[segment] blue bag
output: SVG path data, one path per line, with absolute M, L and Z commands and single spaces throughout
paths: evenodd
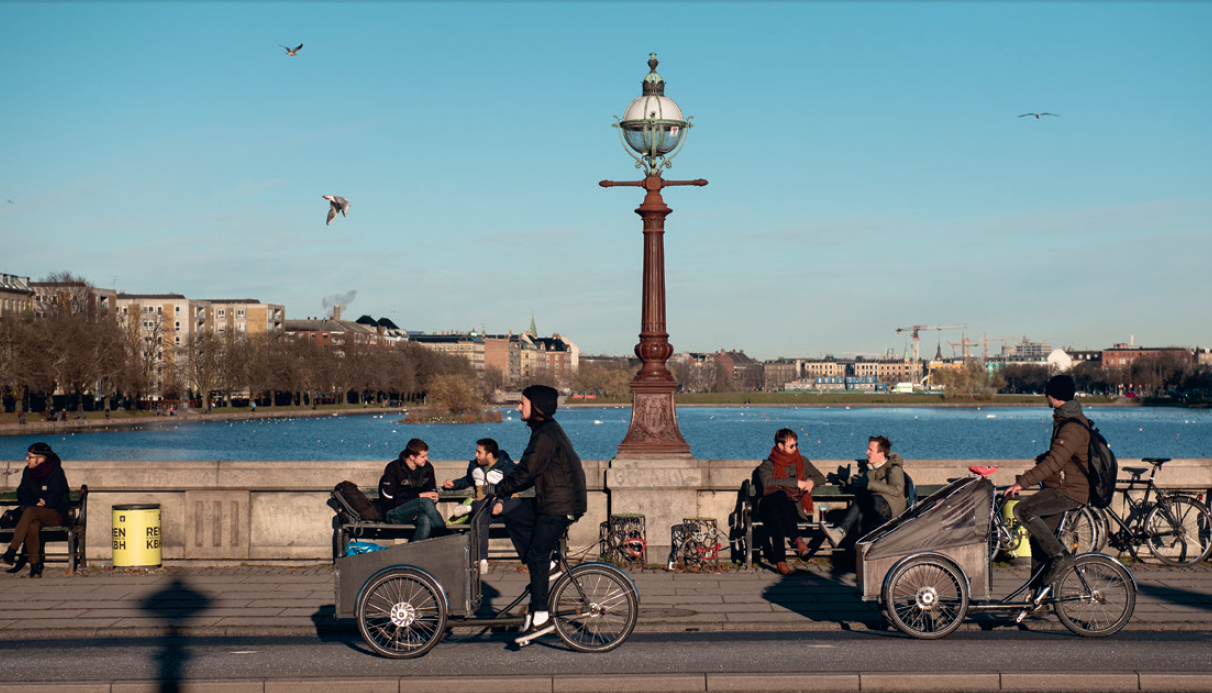
M 354 540 L 349 542 L 346 547 L 345 556 L 350 556 L 384 550 L 386 547 L 370 542 Z

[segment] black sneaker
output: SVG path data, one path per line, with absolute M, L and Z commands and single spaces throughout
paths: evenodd
M 1074 556 L 1069 551 L 1065 551 L 1060 555 L 1053 558 L 1050 563 L 1041 580 L 1041 584 L 1045 586 L 1051 585 L 1066 574 L 1075 564 Z
M 522 632 L 514 641 L 519 647 L 524 647 L 534 640 L 544 635 L 552 633 L 555 629 L 554 621 L 551 617 L 541 625 L 535 625 L 528 615 L 527 622 Z

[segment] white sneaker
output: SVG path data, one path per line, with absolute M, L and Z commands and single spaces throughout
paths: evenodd
M 822 524 L 821 529 L 827 540 L 833 548 L 837 548 L 842 542 L 845 536 L 843 532 L 837 528 L 828 525 Z
M 479 562 L 479 571 L 481 575 L 489 573 L 489 565 L 487 559 L 481 559 Z

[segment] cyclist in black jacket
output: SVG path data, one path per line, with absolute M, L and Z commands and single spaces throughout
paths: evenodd
M 532 503 L 525 503 L 505 518 L 506 526 L 519 556 L 526 564 L 530 575 L 530 607 L 526 625 L 518 639 L 526 642 L 555 629 L 548 612 L 549 586 L 552 557 L 568 527 L 583 515 L 587 507 L 586 481 L 582 464 L 567 435 L 553 417 L 558 405 L 558 392 L 552 387 L 533 385 L 524 389 L 518 409 L 522 419 L 531 429 L 531 436 L 527 447 L 512 473 L 495 485 L 486 486 L 486 494 L 507 497 L 533 486 L 536 492 Z

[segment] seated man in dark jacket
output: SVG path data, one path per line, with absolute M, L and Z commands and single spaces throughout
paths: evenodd
M 489 495 L 504 497 L 534 486 L 535 492 L 533 502 L 524 501 L 519 508 L 506 517 L 506 525 L 517 550 L 529 570 L 530 590 L 530 609 L 523 633 L 514 641 L 523 646 L 535 638 L 554 631 L 554 623 L 548 612 L 550 570 L 553 555 L 568 527 L 583 515 L 587 507 L 587 489 L 583 466 L 567 435 L 553 417 L 558 405 L 558 391 L 548 386 L 532 385 L 523 391 L 518 411 L 531 430 L 529 443 L 513 472 L 497 484 L 486 489 Z
M 506 451 L 500 450 L 497 442 L 490 438 L 477 440 L 475 458 L 469 463 L 466 475 L 458 479 L 448 479 L 443 482 L 443 488 L 450 490 L 460 490 L 473 487 L 477 490 L 476 500 L 470 505 L 470 512 L 474 515 L 486 501 L 483 490 L 486 485 L 498 483 L 515 469 L 515 464 Z M 496 500 L 491 510 L 480 515 L 476 530 L 479 536 L 480 558 L 479 565 L 481 574 L 488 572 L 489 516 L 498 516 L 512 512 L 520 506 L 522 500 L 511 497 Z
M 379 483 L 379 496 L 388 524 L 416 524 L 412 541 L 419 541 L 429 538 L 434 529 L 445 530 L 445 522 L 435 506 L 438 499 L 434 470 L 428 459 L 428 445 L 420 439 L 411 439 L 395 461 L 389 462 Z

